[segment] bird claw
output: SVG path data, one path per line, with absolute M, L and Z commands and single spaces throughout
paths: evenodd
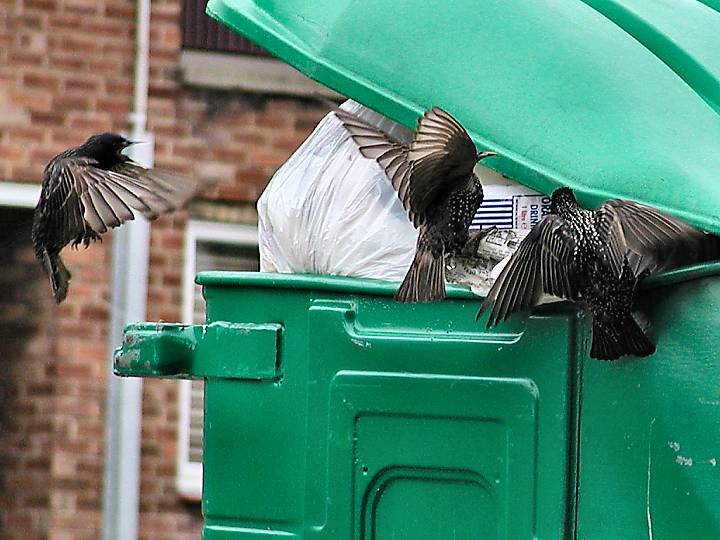
M 479 246 L 483 238 L 496 231 L 497 227 L 493 226 L 488 228 L 482 229 L 471 234 L 465 245 L 461 251 L 461 255 L 468 257 L 477 257 Z

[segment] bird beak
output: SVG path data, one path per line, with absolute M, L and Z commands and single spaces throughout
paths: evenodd
M 483 152 L 479 152 L 477 155 L 477 161 L 479 161 L 487 157 L 497 156 L 496 155 L 498 154 L 495 152 L 489 151 L 485 151 Z
M 137 144 L 141 144 L 145 142 L 146 141 L 134 141 L 126 140 L 125 145 L 125 147 L 129 147 L 129 146 Z

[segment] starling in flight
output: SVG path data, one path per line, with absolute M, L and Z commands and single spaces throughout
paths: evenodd
M 469 242 L 477 242 L 486 230 L 475 234 L 471 239 L 468 229 L 483 199 L 482 185 L 472 169 L 479 160 L 496 154 L 492 152 L 478 152 L 466 131 L 458 121 L 442 109 L 434 106 L 418 120 L 416 132 L 410 146 L 406 146 L 355 116 L 341 109 L 336 109 L 335 113 L 350 133 L 364 156 L 376 160 L 389 178 L 412 222 L 419 232 L 414 260 L 395 296 L 396 300 L 404 303 L 437 301 L 445 298 L 445 273 L 444 256 L 460 253 Z
M 108 230 L 134 218 L 132 208 L 151 220 L 184 204 L 194 193 L 194 182 L 165 173 L 140 166 L 121 152 L 132 143 L 118 134 L 104 133 L 90 137 L 83 145 L 68 150 L 54 157 L 45 168 L 40 197 L 33 216 L 32 239 L 35 253 L 49 277 L 54 298 L 59 304 L 66 296 L 71 275 L 60 258 L 60 251 L 69 244 L 76 248 L 81 243 L 86 247 Z
M 592 315 L 592 342 L 590 356 L 598 359 L 613 360 L 625 355 L 646 356 L 655 352 L 655 347 L 642 330 L 632 314 L 638 282 L 649 274 L 717 257 L 718 239 L 656 209 L 627 200 L 608 200 L 593 212 L 579 207 L 571 188 L 559 188 L 552 193 L 551 212 L 538 223 L 521 243 L 489 292 L 477 316 L 493 305 L 487 324 L 488 328 L 507 318 L 512 312 L 536 306 L 544 293 L 575 301 L 584 300 Z

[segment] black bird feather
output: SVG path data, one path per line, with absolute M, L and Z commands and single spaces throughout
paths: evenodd
M 638 283 L 649 274 L 718 257 L 718 239 L 656 209 L 631 201 L 610 199 L 593 212 L 580 208 L 570 188 L 559 188 L 553 192 L 550 213 L 539 222 L 522 242 L 494 284 L 483 303 L 477 318 L 492 305 L 487 324 L 488 328 L 506 319 L 513 312 L 535 306 L 544 293 L 571 300 L 585 302 L 593 316 L 593 338 L 590 357 L 611 360 L 624 355 L 647 356 L 656 350 L 632 316 Z
M 483 199 L 482 185 L 473 171 L 476 161 L 496 154 L 492 152 L 479 152 L 460 123 L 447 112 L 438 107 L 432 107 L 418 121 L 413 142 L 408 146 L 401 143 L 347 111 L 336 109 L 335 113 L 351 134 L 365 157 L 374 159 L 383 167 L 411 221 L 419 231 L 415 257 L 395 297 L 401 303 L 441 301 L 445 296 L 445 279 L 444 256 L 459 253 L 470 240 L 468 230 L 474 216 Z
M 54 157 L 45 168 L 40 197 L 33 216 L 32 239 L 35 253 L 49 277 L 54 298 L 59 304 L 66 297 L 71 276 L 60 256 L 61 250 L 70 243 L 74 248 L 81 244 L 86 247 L 110 229 L 134 218 L 134 209 L 150 220 L 183 204 L 193 195 L 195 182 L 160 171 L 142 167 L 120 152 L 132 142 L 117 134 L 105 133 L 90 137 L 83 145 L 68 150 Z

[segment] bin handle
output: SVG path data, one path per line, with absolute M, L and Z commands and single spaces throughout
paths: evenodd
M 176 323 L 145 323 L 130 324 L 126 327 L 122 346 L 115 350 L 113 362 L 114 374 L 121 376 L 192 379 L 213 377 L 217 378 L 263 380 L 278 380 L 281 376 L 280 347 L 283 325 L 274 323 L 247 324 L 241 323 L 215 322 L 205 325 L 187 325 Z
M 199 327 L 195 325 L 186 325 L 175 323 L 158 323 L 131 324 L 125 328 L 122 346 L 117 348 L 114 353 L 113 363 L 114 373 L 120 376 L 186 378 L 192 378 L 191 373 L 193 352 L 197 346 L 196 334 Z

